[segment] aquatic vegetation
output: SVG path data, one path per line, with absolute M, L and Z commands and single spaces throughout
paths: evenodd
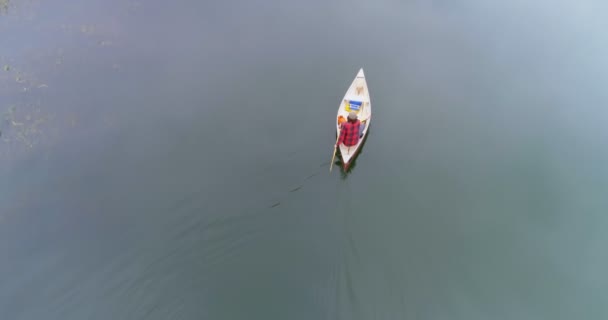
M 40 108 L 29 108 L 21 116 L 17 111 L 17 107 L 12 104 L 3 114 L 3 120 L 0 127 L 2 134 L 1 138 L 4 143 L 8 143 L 15 147 L 17 143 L 30 149 L 41 140 L 43 132 L 41 125 L 45 123 L 49 118 L 48 115 L 45 115 Z
M 24 151 L 33 150 L 37 152 L 51 146 L 63 137 L 73 135 L 76 129 L 85 122 L 82 112 L 76 105 L 65 105 L 57 99 L 57 90 L 65 90 L 68 83 L 58 79 L 68 70 L 75 70 L 75 64 L 83 63 L 81 57 L 95 56 L 103 63 L 109 72 L 123 72 L 124 62 L 113 56 L 123 43 L 124 39 L 122 18 L 126 19 L 142 4 L 138 1 L 129 0 L 109 18 L 92 21 L 68 19 L 49 22 L 38 18 L 47 4 L 39 0 L 0 0 L 0 16 L 4 15 L 11 16 L 11 22 L 18 26 L 26 21 L 37 27 L 32 29 L 41 36 L 55 32 L 59 38 L 74 39 L 76 43 L 58 41 L 59 45 L 42 46 L 19 55 L 9 51 L 0 51 L 0 161 L 18 159 Z M 98 120 L 109 127 L 114 126 L 116 122 L 115 115 L 103 114 Z
M 0 57 L 0 65 L 4 66 L 0 74 L 0 96 L 4 102 L 0 106 L 0 160 L 15 159 L 24 151 L 32 149 L 36 146 L 48 140 L 49 125 L 47 123 L 50 118 L 48 107 L 43 104 L 44 96 L 40 96 L 49 86 L 38 79 L 33 73 L 23 70 L 24 66 L 30 66 L 33 71 L 41 60 L 35 57 L 24 61 L 14 58 Z
M 10 5 L 10 0 L 0 0 L 0 13 L 7 13 Z

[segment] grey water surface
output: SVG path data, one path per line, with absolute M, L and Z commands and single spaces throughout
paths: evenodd
M 608 315 L 608 235 L 608 89 L 608 5 L 601 1 L 415 1 L 222 1 L 97 0 L 75 1 L 1 0 L 0 11 L 0 319 L 248 319 L 480 319 L 606 319 Z M 335 135 L 334 119 L 341 98 L 360 67 L 366 71 L 373 111 L 370 134 L 351 172 L 328 171 Z

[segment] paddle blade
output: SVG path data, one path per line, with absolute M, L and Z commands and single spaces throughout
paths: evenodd
M 334 147 L 334 153 L 333 151 L 332 159 L 330 163 L 330 167 L 329 169 L 330 173 L 331 173 L 333 166 L 336 153 L 336 149 L 337 149 L 335 145 Z

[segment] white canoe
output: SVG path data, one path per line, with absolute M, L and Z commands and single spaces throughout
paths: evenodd
M 370 125 L 371 115 L 371 103 L 368 88 L 363 69 L 360 69 L 349 87 L 340 104 L 336 119 L 337 134 L 340 135 L 340 125 L 339 120 L 341 115 L 345 119 L 346 119 L 350 111 L 356 111 L 358 115 L 358 119 L 365 124 L 362 137 L 361 137 L 356 145 L 348 147 L 343 144 L 340 144 L 339 148 L 342 159 L 342 167 L 346 170 L 358 152 L 367 134 Z

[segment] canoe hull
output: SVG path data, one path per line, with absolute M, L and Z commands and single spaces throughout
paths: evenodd
M 372 110 L 370 97 L 368 87 L 363 69 L 360 69 L 355 78 L 351 83 L 342 100 L 338 109 L 336 120 L 336 128 L 338 136 L 340 132 L 341 118 L 346 119 L 350 111 L 354 111 L 358 113 L 358 120 L 365 121 L 362 135 L 356 145 L 348 147 L 343 144 L 340 144 L 339 148 L 342 161 L 342 168 L 346 171 L 357 155 L 367 135 L 371 121 Z

